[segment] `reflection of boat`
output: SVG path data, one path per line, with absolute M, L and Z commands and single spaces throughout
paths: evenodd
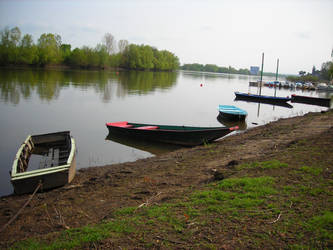
M 262 87 L 263 85 L 263 83 L 259 80 L 257 81 L 251 81 L 249 82 L 249 86 L 257 87 L 261 85 Z
M 75 141 L 70 135 L 69 131 L 64 132 L 60 132 L 47 134 L 28 136 L 24 143 L 20 147 L 17 153 L 12 167 L 11 176 L 11 181 L 13 185 L 15 194 L 32 193 L 40 183 L 43 190 L 44 190 L 65 185 L 67 183 L 71 182 L 74 177 L 76 165 L 75 156 Z
M 223 125 L 227 127 L 239 126 L 239 130 L 246 130 L 247 128 L 247 122 L 246 124 L 245 120 L 237 121 L 231 121 L 227 119 L 226 119 L 222 116 L 220 114 L 217 116 L 217 120 Z
M 311 97 L 307 96 L 301 96 L 293 94 L 291 97 L 292 97 L 291 102 L 294 103 L 301 103 L 315 105 L 326 107 L 330 107 L 330 101 L 332 101 L 328 98 Z
M 229 105 L 219 105 L 219 111 L 220 115 L 226 119 L 233 121 L 241 120 L 245 120 L 246 117 L 248 113 L 246 111 L 239 108 L 235 106 Z
M 237 127 L 228 128 L 226 127 L 201 127 L 179 126 L 166 125 L 144 124 L 124 122 L 118 122 L 114 123 L 107 123 L 106 125 L 108 128 L 110 133 L 121 135 L 126 135 L 130 137 L 137 138 L 144 140 L 155 141 L 166 143 L 177 144 L 185 146 L 194 146 L 213 141 L 230 133 L 239 128 Z
M 268 100 L 260 99 L 262 100 L 256 99 L 254 99 L 244 98 L 236 96 L 235 101 L 243 101 L 255 103 L 266 104 L 275 106 L 279 106 L 288 108 L 292 108 L 294 107 L 290 104 L 286 102 L 276 102 Z
M 176 150 L 181 148 L 181 146 L 177 145 L 164 143 L 154 142 L 151 141 L 147 142 L 147 141 L 135 138 L 124 135 L 120 135 L 112 133 L 109 133 L 106 138 L 106 140 L 110 140 L 124 145 L 144 151 L 148 152 L 155 155 L 159 155 Z

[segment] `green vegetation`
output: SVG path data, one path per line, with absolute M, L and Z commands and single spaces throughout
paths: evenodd
M 230 66 L 228 67 L 220 67 L 214 64 L 206 64 L 206 65 L 195 63 L 193 64 L 185 64 L 180 67 L 180 69 L 184 70 L 197 71 L 208 72 L 219 73 L 238 74 L 250 75 L 250 71 L 247 69 L 240 69 L 238 70 Z
M 259 162 L 255 162 L 244 164 L 243 164 L 237 168 L 240 169 L 259 169 L 275 169 L 284 168 L 288 167 L 288 164 L 282 163 L 280 161 L 276 160 L 271 160 L 269 161 Z
M 324 62 L 321 67 L 321 70 L 316 70 L 315 66 L 313 66 L 312 71 L 311 73 L 307 73 L 304 71 L 299 71 L 299 76 L 288 76 L 287 79 L 288 81 L 297 82 L 311 82 L 316 83 L 320 81 L 332 81 L 333 79 L 333 60 L 332 61 Z M 332 48 L 332 55 L 331 53 L 332 60 L 333 58 L 333 50 Z
M 130 238 L 142 246 L 149 248 L 156 246 L 169 247 L 185 242 L 196 249 L 204 247 L 214 249 L 218 246 L 211 239 L 205 240 L 195 236 L 199 232 L 209 232 L 213 227 L 223 235 L 228 235 L 231 229 L 232 235 L 242 235 L 236 245 L 241 248 L 245 246 L 284 248 L 283 244 L 279 242 L 278 238 L 291 240 L 290 245 L 292 249 L 317 248 L 327 248 L 329 241 L 333 240 L 332 228 L 333 224 L 333 211 L 323 211 L 316 216 L 308 216 L 304 213 L 298 213 L 299 209 L 306 211 L 316 205 L 305 198 L 307 194 L 303 189 L 302 185 L 285 186 L 281 191 L 278 187 L 281 179 L 271 176 L 264 175 L 257 177 L 235 177 L 205 185 L 202 190 L 192 191 L 184 199 L 149 206 L 129 207 L 113 210 L 111 218 L 99 224 L 66 230 L 55 235 L 50 235 L 50 241 L 46 239 L 29 239 L 16 243 L 12 248 L 19 249 L 71 249 L 97 247 L 106 239 L 111 239 L 115 242 Z M 261 171 L 281 171 L 289 168 L 289 164 L 283 163 L 277 160 L 266 161 L 243 164 L 237 168 L 241 171 L 247 171 L 253 169 L 261 169 Z M 318 173 L 314 167 L 302 167 L 298 170 L 317 177 Z M 179 238 L 177 241 L 169 240 L 175 237 Z M 302 241 L 302 245 L 295 243 Z
M 214 64 L 208 64 L 204 65 L 202 64 L 195 63 L 191 64 L 185 64 L 179 67 L 181 68 L 179 69 L 193 71 L 207 72 L 218 73 L 233 74 L 250 75 L 250 73 L 249 69 L 238 69 L 238 70 L 230 66 L 228 67 L 221 67 Z M 275 77 L 276 73 L 266 72 L 264 72 L 263 75 L 273 77 Z M 280 76 L 286 76 L 281 74 L 280 74 Z M 260 73 L 261 72 L 258 72 L 258 76 Z
M 171 71 L 179 68 L 179 59 L 171 52 L 164 50 L 160 51 L 153 47 L 146 45 L 140 45 L 130 44 L 125 40 L 120 40 L 116 50 L 116 42 L 112 35 L 108 33 L 104 36 L 103 43 L 98 45 L 94 48 L 86 46 L 79 48 L 72 49 L 70 44 L 62 44 L 60 35 L 48 33 L 49 34 L 42 34 L 38 40 L 37 44 L 34 43 L 31 35 L 27 34 L 21 38 L 21 33 L 20 28 L 16 27 L 11 29 L 6 28 L 0 32 L 0 65 L 4 66 L 13 65 L 32 65 L 36 66 L 59 65 L 64 65 L 72 67 L 87 68 L 98 68 L 103 69 L 111 67 L 117 67 L 129 69 L 141 70 Z

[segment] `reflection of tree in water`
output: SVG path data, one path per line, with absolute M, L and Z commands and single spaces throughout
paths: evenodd
M 54 70 L 41 70 L 25 69 L 23 70 L 0 70 L 0 95 L 2 100 L 15 104 L 19 103 L 21 99 L 30 99 L 33 93 L 37 94 L 41 100 L 50 101 L 59 97 L 61 89 L 70 87 L 77 88 L 84 90 L 92 90 L 101 95 L 102 100 L 106 102 L 110 101 L 112 97 L 112 93 L 117 85 L 117 96 L 125 96 L 132 93 L 141 94 L 146 94 L 157 89 L 166 89 L 172 87 L 176 81 L 177 73 L 163 72 L 147 72 L 125 71 L 119 73 L 107 71 L 84 71 L 78 70 L 74 71 Z
M 176 82 L 178 74 L 175 72 L 158 72 L 136 71 L 129 71 L 125 72 L 121 72 L 119 75 L 119 80 L 121 85 L 123 89 L 117 91 L 117 95 L 122 96 L 128 94 L 146 94 L 153 91 L 157 89 L 168 89 L 172 87 Z

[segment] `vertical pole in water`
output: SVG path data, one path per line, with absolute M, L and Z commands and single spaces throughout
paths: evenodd
M 276 76 L 276 82 L 278 79 L 278 73 L 279 63 L 279 59 L 277 59 L 277 63 Z
M 275 91 L 274 96 L 276 96 L 277 83 L 278 77 L 278 73 L 279 63 L 279 59 L 277 59 L 277 63 L 276 76 L 276 80 L 274 81 L 276 81 L 274 85 Z
M 264 58 L 264 53 L 262 53 L 262 62 L 261 71 L 260 86 L 260 90 L 259 95 L 261 95 L 262 81 L 263 76 L 263 72 Z

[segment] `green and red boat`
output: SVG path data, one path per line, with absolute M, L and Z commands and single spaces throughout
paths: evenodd
M 143 140 L 174 144 L 185 146 L 194 146 L 202 144 L 211 142 L 224 136 L 238 129 L 238 127 L 199 127 L 185 126 L 163 125 L 150 124 L 132 123 L 125 121 L 122 122 L 106 123 L 109 133 L 135 138 Z

